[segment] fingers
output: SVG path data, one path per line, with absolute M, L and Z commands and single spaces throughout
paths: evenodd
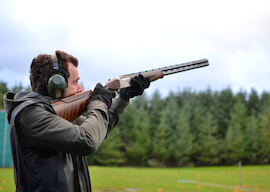
M 131 81 L 130 83 L 131 85 L 130 87 L 123 89 L 120 90 L 120 97 L 125 100 L 128 101 L 129 101 L 129 99 L 139 95 L 142 95 L 145 89 L 149 87 L 150 85 L 150 80 L 147 76 L 146 79 L 143 75 L 139 74 L 139 75 L 134 77 Z
M 108 107 L 109 109 L 110 107 L 112 102 L 112 98 L 116 97 L 115 96 L 115 92 L 110 90 L 105 89 L 102 85 L 101 83 L 98 83 L 95 88 L 93 93 L 92 93 L 90 101 L 97 100 L 99 100 L 105 103 Z
M 143 75 L 139 74 L 139 75 L 134 77 L 131 81 L 131 86 L 136 87 L 139 89 L 143 89 L 144 91 L 144 89 L 149 87 L 150 85 L 150 80 L 147 76 L 146 79 Z
M 138 74 L 140 75 L 138 76 L 143 83 L 143 87 L 146 88 L 148 88 L 150 85 L 150 79 L 148 77 L 144 77 L 142 74 Z
M 142 95 L 145 89 L 149 87 L 150 85 L 150 80 L 149 78 L 145 78 L 143 75 L 139 74 L 139 75 L 134 77 L 131 81 L 131 86 L 135 91 L 137 95 Z
M 131 81 L 131 88 L 132 92 L 137 93 L 135 94 L 141 95 L 143 93 L 144 87 L 144 82 L 141 80 L 140 79 L 138 76 L 135 76 Z

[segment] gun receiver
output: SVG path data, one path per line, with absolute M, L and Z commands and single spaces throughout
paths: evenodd
M 117 91 L 117 90 L 129 87 L 131 79 L 140 74 L 144 76 L 149 78 L 151 82 L 164 77 L 164 76 L 173 74 L 185 71 L 203 67 L 208 66 L 209 64 L 207 59 L 203 59 L 195 61 L 184 63 L 161 68 L 154 69 L 146 71 L 124 75 L 119 76 L 112 79 L 104 86 L 106 89 L 113 90 Z M 91 90 L 87 90 L 80 93 L 64 98 L 58 100 L 51 103 L 58 116 L 60 116 L 70 121 L 74 121 L 77 117 L 86 111 L 88 103 L 90 99 L 92 91 Z

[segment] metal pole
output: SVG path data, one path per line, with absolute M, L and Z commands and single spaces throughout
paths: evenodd
M 240 184 L 241 188 L 243 186 L 242 179 L 242 170 L 241 169 L 242 165 L 241 161 L 238 162 L 239 170 L 239 174 Z

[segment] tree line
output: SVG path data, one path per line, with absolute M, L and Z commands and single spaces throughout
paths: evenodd
M 270 93 L 264 91 L 260 96 L 254 88 L 249 94 L 244 91 L 240 91 L 236 94 L 229 88 L 219 91 L 208 90 L 197 92 L 188 89 L 175 93 L 171 93 L 163 99 L 157 90 L 150 98 L 145 95 L 135 98 L 127 108 L 120 122 L 108 136 L 97 152 L 88 158 L 90 164 L 107 165 L 150 166 L 201 166 L 224 165 L 233 165 L 240 161 L 244 164 L 270 164 Z
M 236 164 L 239 160 L 244 164 L 270 164 L 270 92 L 264 92 L 260 94 L 253 88 L 250 93 L 241 90 L 235 93 L 229 88 L 219 91 L 213 91 L 210 88 L 204 91 L 197 92 L 187 88 L 182 91 L 176 92 L 171 92 L 167 97 L 162 97 L 158 90 L 150 96 L 144 95 L 133 99 L 127 108 L 118 125 L 108 135 L 97 152 L 93 155 L 86 157 L 91 165 L 143 166 L 199 166 L 222 165 L 229 165 Z M 21 84 L 16 86 L 10 90 L 7 88 L 6 83 L 0 82 L 0 108 L 3 108 L 3 94 L 8 91 L 12 91 L 17 92 L 23 90 L 29 90 L 29 88 L 23 88 Z

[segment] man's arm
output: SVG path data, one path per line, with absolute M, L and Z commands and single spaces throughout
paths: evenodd
M 126 101 L 119 97 L 118 97 L 114 99 L 113 100 L 112 105 L 109 110 L 109 115 L 110 119 L 108 127 L 108 133 L 115 127 L 120 120 L 125 110 L 129 103 L 130 102 Z
M 22 136 L 28 141 L 30 145 L 40 148 L 53 151 L 69 153 L 77 155 L 88 155 L 95 152 L 97 150 L 104 139 L 107 133 L 107 131 L 109 120 L 107 105 L 102 102 L 97 100 L 90 103 L 88 107 L 88 112 L 87 116 L 85 120 L 80 126 L 72 124 L 72 123 L 48 111 L 43 107 L 39 105 L 37 106 L 30 106 L 24 109 L 20 115 L 19 120 L 21 132 Z

